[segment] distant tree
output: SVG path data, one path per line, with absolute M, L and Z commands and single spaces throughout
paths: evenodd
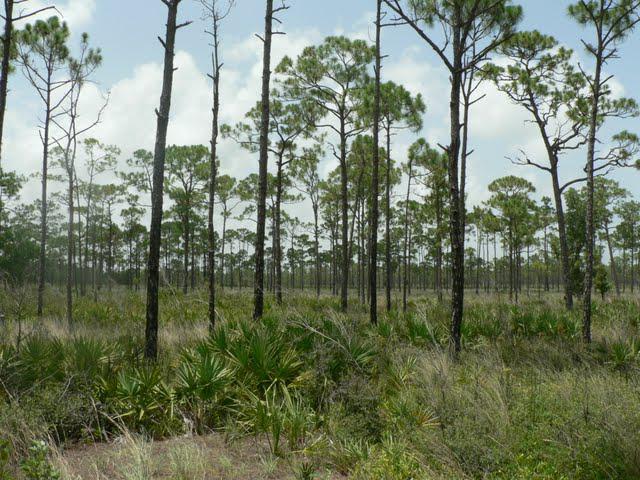
M 170 198 L 175 204 L 174 208 L 181 224 L 181 231 L 183 242 L 183 276 L 182 291 L 186 294 L 188 290 L 189 268 L 189 261 L 192 245 L 192 231 L 194 226 L 193 221 L 197 210 L 204 200 L 205 187 L 208 181 L 209 170 L 208 166 L 209 150 L 203 145 L 195 145 L 191 146 L 171 146 L 166 149 L 166 162 L 167 174 L 165 180 L 165 190 Z
M 622 201 L 628 197 L 629 192 L 619 186 L 617 182 L 604 178 L 598 179 L 604 188 L 597 188 L 595 193 L 599 198 L 595 200 L 597 205 L 601 206 L 598 225 L 595 228 L 603 232 L 610 259 L 611 274 L 616 291 L 616 295 L 620 296 L 620 285 L 617 265 L 616 265 L 611 232 L 611 225 L 618 206 Z
M 318 170 L 319 160 L 323 153 L 319 142 L 310 147 L 303 148 L 303 152 L 292 165 L 292 175 L 297 189 L 307 196 L 311 203 L 312 207 L 314 221 L 313 225 L 314 237 L 315 279 L 316 296 L 320 295 L 321 280 L 320 277 L 320 226 L 319 222 L 320 190 L 321 182 Z
M 416 132 L 422 128 L 422 116 L 426 109 L 425 105 L 420 94 L 414 97 L 402 86 L 391 82 L 387 82 L 381 85 L 381 106 L 380 119 L 386 134 L 386 150 L 385 203 L 385 243 L 390 245 L 390 222 L 392 189 L 391 176 L 393 162 L 391 154 L 391 137 L 394 131 L 406 129 Z M 387 312 L 391 307 L 391 250 L 387 247 L 385 258 L 385 270 L 386 274 L 385 293 Z
M 441 158 L 440 153 L 431 148 L 429 144 L 423 139 L 419 139 L 409 147 L 408 156 L 408 161 L 406 165 L 407 181 L 407 186 L 405 200 L 404 223 L 403 270 L 403 311 L 406 311 L 407 305 L 407 293 L 409 285 L 408 270 L 410 267 L 409 255 L 410 205 L 410 197 L 412 189 L 412 183 L 414 179 L 420 173 L 415 167 L 421 167 L 423 168 L 436 162 Z
M 605 296 L 611 289 L 611 284 L 609 281 L 607 271 L 603 264 L 598 264 L 595 269 L 594 286 L 596 290 L 600 293 L 603 301 L 605 300 Z
M 284 77 L 283 85 L 288 95 L 303 101 L 303 108 L 307 105 L 319 108 L 323 117 L 313 123 L 318 128 L 328 129 L 338 136 L 338 145 L 331 145 L 334 157 L 339 161 L 340 177 L 341 251 L 341 311 L 347 311 L 350 259 L 349 254 L 349 236 L 348 169 L 347 160 L 350 140 L 362 132 L 365 128 L 359 118 L 362 96 L 358 94 L 368 80 L 367 68 L 375 56 L 374 49 L 361 40 L 352 40 L 345 37 L 329 37 L 320 45 L 305 48 L 295 61 L 285 56 L 275 71 Z
M 84 175 L 80 175 L 77 168 L 75 173 L 77 186 L 76 191 L 78 207 L 81 207 L 80 200 L 80 193 L 84 196 L 85 203 L 84 208 L 84 263 L 81 268 L 82 273 L 81 291 L 83 295 L 86 281 L 85 276 L 88 269 L 89 247 L 90 236 L 93 236 L 95 242 L 97 223 L 95 204 L 101 190 L 100 186 L 96 184 L 96 177 L 101 174 L 114 169 L 120 152 L 119 148 L 113 145 L 106 145 L 94 138 L 85 138 L 82 142 L 85 156 L 84 169 Z M 95 263 L 92 267 L 92 282 L 95 297 Z
M 432 218 L 434 226 L 433 232 L 434 242 L 434 282 L 439 302 L 443 300 L 443 274 L 444 242 L 447 231 L 445 220 L 448 211 L 447 202 L 448 189 L 447 176 L 447 159 L 446 154 L 433 155 L 433 151 L 425 139 L 419 139 L 414 145 L 422 152 L 427 154 L 418 156 L 414 162 L 417 170 L 416 179 L 426 190 L 424 197 L 430 218 Z
M 620 203 L 616 208 L 616 214 L 620 217 L 620 222 L 616 228 L 616 231 L 621 243 L 622 247 L 630 253 L 631 292 L 634 291 L 636 280 L 638 250 L 640 247 L 640 202 L 631 200 Z
M 531 234 L 532 220 L 535 216 L 536 206 L 530 195 L 535 191 L 535 187 L 525 179 L 513 176 L 506 176 L 493 181 L 489 186 L 491 196 L 487 203 L 500 223 L 501 230 L 508 250 L 509 270 L 509 287 L 510 298 L 513 298 L 515 291 L 515 301 L 518 302 L 518 289 L 516 285 L 516 270 L 522 248 L 527 237 Z
M 282 229 L 281 212 L 284 189 L 288 181 L 287 176 L 287 170 L 297 161 L 296 141 L 303 137 L 309 137 L 312 128 L 307 119 L 314 117 L 310 111 L 302 112 L 300 103 L 282 101 L 280 91 L 274 90 L 271 94 L 269 133 L 270 139 L 268 146 L 268 151 L 275 156 L 276 171 L 274 188 L 275 192 L 274 219 L 274 257 L 276 273 L 275 286 L 276 300 L 278 304 L 282 304 L 282 254 L 281 235 Z M 243 147 L 254 153 L 258 153 L 261 124 L 261 105 L 260 102 L 246 114 L 248 123 L 240 122 L 232 128 L 223 124 L 222 131 L 223 135 L 232 138 Z
M 138 193 L 143 193 L 148 194 L 150 198 L 153 182 L 153 153 L 143 149 L 134 150 L 132 157 L 126 159 L 127 171 L 122 172 L 118 172 L 119 177 L 121 178 L 127 187 L 134 190 L 133 194 L 136 198 L 140 206 L 147 208 L 151 207 L 150 201 L 140 202 Z

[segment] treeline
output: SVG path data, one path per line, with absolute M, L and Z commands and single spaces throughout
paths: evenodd
M 550 198 L 535 199 L 535 187 L 525 179 L 511 176 L 498 179 L 490 184 L 491 199 L 470 211 L 467 232 L 466 288 L 478 292 L 505 292 L 517 301 L 518 295 L 559 291 L 564 288 L 557 226 Z M 97 181 L 91 186 L 78 175 L 78 206 L 74 228 L 73 283 L 76 294 L 97 296 L 99 291 L 121 285 L 137 290 L 144 287 L 148 230 L 144 220 L 146 209 L 136 188 Z M 422 180 L 432 177 L 429 160 L 444 160 L 433 151 L 433 157 L 413 158 L 408 202 L 400 187 L 401 178 L 408 185 L 409 163 L 403 165 L 396 171 L 390 194 L 394 199 L 390 215 L 391 291 L 405 292 L 430 290 L 441 296 L 451 285 L 450 250 L 444 223 L 437 227 L 438 205 L 445 203 L 445 190 L 430 189 Z M 180 168 L 181 173 L 206 169 L 206 147 L 174 147 L 168 150 L 168 180 L 165 188 L 173 204 L 164 222 L 161 261 L 165 284 L 185 292 L 204 286 L 208 277 L 205 182 L 196 178 L 181 180 L 171 175 L 176 153 L 201 150 L 200 166 Z M 321 180 L 318 192 L 318 253 L 316 257 L 315 226 L 285 212 L 306 206 L 301 195 L 288 194 L 281 224 L 282 260 L 281 288 L 338 294 L 339 245 L 336 202 L 331 200 L 331 185 Z M 635 291 L 640 283 L 640 203 L 611 179 L 600 179 L 596 185 L 598 213 L 597 288 L 601 293 Z M 248 229 L 252 215 L 255 175 L 240 180 L 221 174 L 217 184 L 220 229 L 216 231 L 216 283 L 224 288 L 251 288 L 255 232 Z M 10 282 L 35 281 L 37 272 L 38 204 L 12 206 L 5 232 L 6 245 L 2 268 Z M 66 279 L 67 229 L 63 202 L 52 203 L 47 259 L 47 281 L 64 289 Z M 568 230 L 575 295 L 581 291 L 584 220 L 585 189 L 569 189 L 566 194 Z M 369 298 L 366 217 L 356 210 L 350 233 L 350 284 L 363 304 Z M 275 295 L 277 259 L 274 255 L 275 204 L 269 203 L 269 241 L 266 251 L 266 289 Z M 378 284 L 386 289 L 385 242 L 380 242 L 381 257 Z M 150 152 L 138 151 L 129 165 L 151 156 Z M 294 192 L 300 179 L 287 177 L 288 190 Z M 117 175 L 138 180 L 141 176 L 128 171 Z M 410 151 L 415 152 L 425 144 L 419 140 Z M 104 147 L 91 138 L 86 144 Z M 363 199 L 353 198 L 353 209 Z M 356 177 L 367 173 L 354 171 Z

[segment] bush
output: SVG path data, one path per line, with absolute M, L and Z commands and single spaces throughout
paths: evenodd
M 48 445 L 43 441 L 35 441 L 29 449 L 29 455 L 21 464 L 21 469 L 27 480 L 56 480 L 60 479 L 60 474 L 50 463 L 48 459 Z

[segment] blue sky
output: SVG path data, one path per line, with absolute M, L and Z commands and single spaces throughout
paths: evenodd
M 155 131 L 154 109 L 159 98 L 162 51 L 156 37 L 163 34 L 166 8 L 160 0 L 62 0 L 57 3 L 75 33 L 88 31 L 92 44 L 102 47 L 105 62 L 96 76 L 100 86 L 87 92 L 85 101 L 87 117 L 99 102 L 99 93 L 112 92 L 104 122 L 91 133 L 97 138 L 120 146 L 124 152 L 120 164 L 136 148 L 152 148 Z M 471 160 L 469 175 L 470 203 L 487 199 L 487 185 L 493 179 L 506 174 L 522 175 L 536 184 L 540 195 L 550 193 L 547 175 L 527 167 L 514 166 L 504 157 L 516 155 L 520 147 L 535 157 L 543 154 L 535 129 L 523 122 L 527 117 L 523 110 L 511 104 L 498 92 L 486 85 L 487 98 L 475 108 L 472 119 L 472 142 L 476 152 Z M 210 91 L 206 76 L 209 66 L 209 48 L 202 21 L 199 0 L 182 0 L 180 20 L 194 20 L 193 24 L 179 32 L 177 43 L 177 71 L 169 138 L 170 143 L 207 143 L 210 118 Z M 224 23 L 222 33 L 224 67 L 222 83 L 222 121 L 237 122 L 259 97 L 261 46 L 253 34 L 262 30 L 264 4 L 263 0 L 236 0 L 236 6 Z M 383 72 L 386 78 L 406 85 L 412 92 L 424 94 L 428 109 L 421 134 L 432 143 L 446 143 L 448 79 L 439 62 L 422 41 L 406 26 L 383 31 L 383 51 L 387 56 Z M 318 43 L 327 35 L 338 34 L 370 39 L 374 0 L 289 0 L 290 9 L 280 15 L 286 35 L 275 37 L 274 63 L 285 54 L 295 55 L 306 45 Z M 40 149 L 36 126 L 39 110 L 38 102 L 20 74 L 12 76 L 6 144 L 8 166 L 27 174 L 38 170 Z M 521 0 L 525 15 L 522 27 L 553 35 L 562 43 L 575 49 L 579 59 L 589 65 L 579 41 L 581 37 L 589 38 L 591 32 L 576 25 L 565 13 L 570 2 L 561 0 Z M 616 91 L 640 99 L 640 68 L 636 62 L 640 41 L 640 30 L 621 47 L 621 58 L 606 69 L 615 75 Z M 223 171 L 239 177 L 256 170 L 257 160 L 227 140 L 221 144 L 220 158 Z M 640 198 L 640 172 L 625 171 L 614 175 L 625 186 Z M 583 163 L 584 152 L 579 152 L 564 162 L 563 174 L 567 179 L 577 175 Z M 406 150 L 416 135 L 402 134 L 394 139 L 395 160 L 403 161 Z M 611 127 L 607 134 L 620 127 L 640 133 L 640 121 L 632 119 Z M 25 198 L 37 196 L 37 184 L 32 181 L 25 190 Z M 322 167 L 325 172 L 335 167 L 333 159 L 327 158 Z M 32 0 L 46 5 L 47 0 Z

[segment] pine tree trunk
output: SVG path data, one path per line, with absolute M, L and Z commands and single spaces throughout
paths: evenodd
M 3 175 L 2 162 L 2 152 L 4 125 L 4 118 L 6 109 L 8 88 L 8 78 L 10 70 L 10 55 L 3 54 L 0 70 L 0 179 Z M 5 0 L 5 20 L 4 33 L 2 39 L 2 52 L 10 52 L 11 48 L 13 28 L 13 16 L 14 0 Z M 0 233 L 2 230 L 2 220 L 3 216 L 2 207 L 2 202 L 0 202 Z M 1 194 L 1 186 L 0 189 Z
M 407 308 L 407 295 L 409 278 L 408 274 L 409 264 L 409 229 L 410 231 L 409 222 L 409 203 L 411 190 L 412 172 L 412 161 L 410 157 L 408 165 L 408 180 L 405 201 L 404 235 L 403 252 L 403 289 L 402 296 L 403 300 L 402 305 L 403 312 L 406 312 Z
M 162 87 L 159 108 L 156 112 L 157 120 L 156 137 L 154 150 L 151 221 L 149 232 L 149 249 L 147 271 L 147 293 L 145 339 L 145 345 L 144 354 L 146 359 L 156 360 L 158 353 L 158 324 L 159 308 L 158 303 L 161 232 L 163 209 L 163 189 L 166 151 L 166 142 L 170 111 L 174 69 L 174 56 L 175 40 L 177 28 L 177 16 L 178 6 L 181 0 L 168 0 L 167 5 L 168 9 L 165 39 L 163 43 L 164 49 L 164 63 Z
M 318 206 L 315 202 L 313 206 L 314 220 L 314 244 L 315 266 L 315 278 L 316 296 L 320 297 L 321 279 L 320 263 L 319 242 L 319 231 Z
M 562 272 L 565 294 L 565 306 L 567 310 L 573 310 L 573 286 L 571 272 L 568 243 L 566 229 L 566 224 L 563 203 L 562 194 L 559 183 L 557 165 L 551 168 L 554 198 L 558 228 L 560 248 Z
M 276 189 L 275 221 L 274 232 L 274 245 L 273 252 L 275 267 L 275 287 L 276 301 L 278 305 L 282 305 L 282 256 L 281 233 L 282 226 L 281 223 L 281 207 L 283 184 L 283 174 L 282 167 L 284 151 L 280 151 L 277 162 Z
M 273 11 L 273 0 L 266 0 L 265 27 L 263 42 L 263 63 L 262 78 L 261 111 L 259 167 L 257 210 L 257 227 L 255 249 L 254 298 L 253 319 L 257 320 L 261 319 L 264 311 L 264 270 L 265 266 L 264 251 L 266 216 L 267 175 L 268 161 L 269 106 L 269 96 L 272 31 Z
M 217 141 L 219 129 L 218 125 L 219 107 L 219 87 L 220 69 L 218 53 L 218 22 L 213 11 L 213 53 L 212 60 L 213 76 L 212 74 L 213 88 L 212 126 L 211 133 L 209 167 L 209 184 L 207 240 L 208 284 L 209 297 L 208 298 L 208 311 L 209 327 L 211 332 L 215 327 L 216 318 L 215 263 L 215 239 L 214 220 L 215 192 L 217 177 Z
M 74 228 L 74 201 L 73 197 L 74 193 L 73 168 L 69 165 L 68 170 L 69 181 L 68 179 L 68 219 L 67 242 L 67 261 L 66 284 L 66 319 L 68 327 L 72 326 L 73 318 L 72 312 L 73 306 L 72 288 L 73 278 Z M 67 157 L 66 162 L 70 161 Z
M 390 220 L 391 213 L 390 190 L 390 172 L 391 168 L 390 135 L 390 125 L 388 122 L 386 130 L 386 161 L 385 184 L 385 242 L 386 246 L 385 253 L 385 273 L 386 277 L 385 286 L 385 291 L 386 309 L 388 313 L 391 309 L 391 293 L 392 283 L 391 256 Z
M 587 146 L 587 160 L 586 165 L 587 183 L 586 230 L 585 272 L 583 302 L 583 326 L 582 330 L 583 340 L 587 343 L 591 343 L 591 302 L 593 278 L 595 241 L 594 206 L 594 172 L 595 152 L 601 85 L 602 57 L 602 47 L 600 43 L 596 56 L 596 67 L 593 84 L 592 100 L 589 123 L 589 130 Z
M 341 186 L 341 220 L 342 234 L 341 257 L 341 311 L 346 313 L 348 306 L 348 290 L 350 259 L 349 254 L 349 235 L 348 212 L 348 182 L 347 159 L 347 141 L 346 137 L 344 119 L 341 117 L 340 126 L 340 164 Z
M 460 144 L 460 105 L 462 81 L 462 53 L 460 23 L 455 21 L 453 36 L 454 66 L 451 76 L 450 118 L 451 140 L 448 150 L 449 163 L 448 168 L 450 199 L 451 270 L 452 284 L 450 340 L 453 353 L 457 355 L 461 348 L 461 331 L 463 318 L 464 300 L 464 241 L 461 229 L 462 225 L 462 217 L 458 175 Z M 460 17 L 459 7 L 456 7 L 456 18 Z
M 380 161 L 379 146 L 380 118 L 380 101 L 381 93 L 380 89 L 381 79 L 381 6 L 382 0 L 376 0 L 376 36 L 375 47 L 376 53 L 375 64 L 375 81 L 374 104 L 373 133 L 373 142 L 374 146 L 371 190 L 370 217 L 369 267 L 370 322 L 377 325 L 377 270 L 379 214 L 379 165 Z
M 51 113 L 50 107 L 51 99 L 51 92 L 49 87 L 47 90 L 45 120 L 44 121 L 44 131 L 42 139 L 43 147 L 42 173 L 41 186 L 41 212 L 40 241 L 38 279 L 37 306 L 37 316 L 42 318 L 43 312 L 45 284 L 46 266 L 47 217 L 47 196 L 49 136 Z M 51 74 L 49 74 L 48 81 L 48 86 L 51 86 Z

